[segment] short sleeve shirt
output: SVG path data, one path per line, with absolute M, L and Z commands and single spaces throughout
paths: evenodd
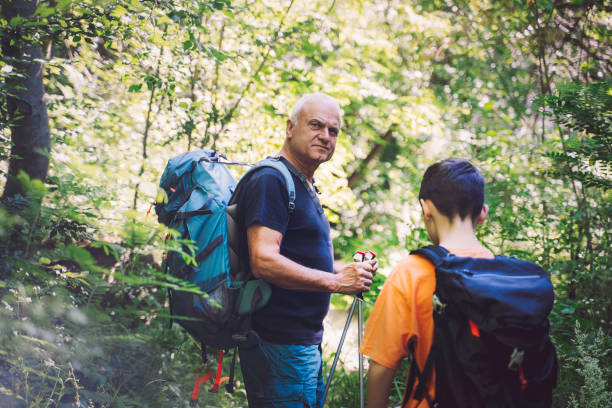
M 403 359 L 410 355 L 409 346 L 411 341 L 415 341 L 415 352 L 418 366 L 422 370 L 432 345 L 434 328 L 432 298 L 435 288 L 435 273 L 433 264 L 421 256 L 415 255 L 410 255 L 398 264 L 387 279 L 375 303 L 367 323 L 361 348 L 361 352 L 372 360 L 383 366 L 394 370 L 398 369 Z M 463 257 L 471 257 L 492 258 L 493 254 L 485 248 L 469 248 L 465 249 L 448 249 L 451 253 Z M 417 405 L 418 401 L 409 398 L 406 407 L 413 407 Z M 429 388 L 430 395 L 434 395 L 434 387 L 435 381 L 432 381 Z
M 238 199 L 238 203 L 242 225 L 246 228 L 256 223 L 280 232 L 283 236 L 280 249 L 282 255 L 304 266 L 333 273 L 333 253 L 330 235 L 330 227 L 315 192 L 300 179 L 300 173 L 285 161 L 291 168 L 296 192 L 295 209 L 290 215 L 287 187 L 283 174 L 272 168 L 263 168 L 256 171 L 242 190 Z M 323 320 L 329 310 L 330 293 L 288 290 L 271 284 L 272 294 L 268 304 L 253 315 L 252 325 L 254 330 L 264 339 L 272 343 L 310 345 L 321 344 L 323 329 Z

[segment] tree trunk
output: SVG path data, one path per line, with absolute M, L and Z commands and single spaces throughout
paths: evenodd
M 26 43 L 18 26 L 14 31 L 14 35 L 2 39 L 2 53 L 9 58 L 17 72 L 24 76 L 11 76 L 6 83 L 9 94 L 7 98 L 7 108 L 10 122 L 12 147 L 9 162 L 8 176 L 2 197 L 11 197 L 17 194 L 24 194 L 21 184 L 16 177 L 22 170 L 32 179 L 45 180 L 49 164 L 50 132 L 46 105 L 44 100 L 42 50 L 39 44 Z M 0 0 L 1 12 L 3 17 L 9 21 L 16 16 L 27 18 L 33 14 L 37 6 L 37 0 Z

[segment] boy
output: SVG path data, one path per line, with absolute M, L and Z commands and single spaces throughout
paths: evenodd
M 403 358 L 411 355 L 410 344 L 414 343 L 414 350 L 418 367 L 422 372 L 432 344 L 434 328 L 432 298 L 436 284 L 433 264 L 421 256 L 410 255 L 399 264 L 388 278 L 374 306 L 367 324 L 361 350 L 370 360 L 367 385 L 367 404 L 369 408 L 386 407 L 393 378 Z M 421 183 L 419 198 L 427 232 L 433 243 L 449 250 L 452 254 L 463 257 L 494 258 L 493 254 L 478 241 L 475 234 L 475 227 L 484 221 L 489 208 L 484 203 L 484 181 L 477 169 L 466 160 L 450 158 L 436 163 L 427 169 Z M 416 407 L 420 402 L 410 397 L 405 407 Z M 430 381 L 427 392 L 434 399 L 434 381 Z M 427 407 L 427 401 L 421 400 L 421 407 Z

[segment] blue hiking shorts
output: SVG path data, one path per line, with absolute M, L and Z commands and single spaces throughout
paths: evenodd
M 261 340 L 260 346 L 268 361 L 267 373 L 263 376 L 259 367 L 254 367 L 249 362 L 248 350 L 240 351 L 241 367 L 246 388 L 249 407 L 254 408 L 261 407 L 306 408 L 321 408 L 324 388 L 322 375 L 323 367 L 322 362 L 321 349 L 319 345 L 290 345 L 274 344 Z

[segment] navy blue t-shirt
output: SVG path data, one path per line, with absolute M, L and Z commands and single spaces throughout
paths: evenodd
M 304 266 L 333 273 L 333 253 L 330 235 L 330 227 L 315 193 L 299 177 L 300 173 L 286 161 L 283 161 L 290 167 L 296 190 L 295 209 L 293 213 L 289 213 L 287 188 L 283 174 L 272 168 L 263 168 L 256 171 L 250 178 L 238 196 L 238 203 L 241 222 L 245 229 L 257 222 L 269 228 L 279 231 L 283 236 L 280 249 L 282 255 Z M 263 339 L 276 344 L 288 344 L 311 345 L 322 343 L 323 320 L 329 310 L 330 294 L 323 292 L 286 290 L 270 283 L 273 292 L 267 306 L 253 314 L 252 327 Z

